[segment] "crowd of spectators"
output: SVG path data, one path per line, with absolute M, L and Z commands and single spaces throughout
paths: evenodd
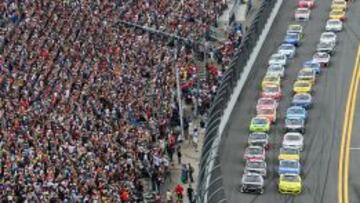
M 182 91 L 188 103 L 198 103 L 200 113 L 205 114 L 217 86 L 220 71 L 212 71 L 208 78 L 200 84 L 200 91 L 194 94 L 193 88 L 198 77 L 199 68 L 194 64 L 191 50 L 183 46 L 179 48 L 162 37 L 139 29 L 125 27 L 118 24 L 117 19 L 125 18 L 134 22 L 148 26 L 154 25 L 158 28 L 192 38 L 201 36 L 204 32 L 203 26 L 214 20 L 216 15 L 224 8 L 224 2 L 217 0 L 204 1 L 196 0 L 184 1 L 162 0 L 151 1 L 77 0 L 4 0 L 0 5 L 0 202 L 24 201 L 33 202 L 135 202 L 142 199 L 146 193 L 144 178 L 149 178 L 154 184 L 152 189 L 159 191 L 175 151 L 179 132 L 175 130 L 179 123 L 179 110 L 176 100 L 176 92 L 175 67 L 180 68 Z M 185 118 L 185 125 L 190 121 Z

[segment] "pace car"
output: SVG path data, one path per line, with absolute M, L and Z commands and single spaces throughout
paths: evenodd
M 309 8 L 297 8 L 295 11 L 295 12 L 294 16 L 296 21 L 307 21 L 311 18 L 310 17 L 311 12 Z
M 280 65 L 285 66 L 287 63 L 287 57 L 285 55 L 277 53 L 276 53 L 272 55 L 269 60 L 268 64 L 271 65 Z
M 257 116 L 259 117 L 263 117 L 267 118 L 273 123 L 275 123 L 276 122 L 277 114 L 276 108 L 260 108 L 258 109 L 257 110 Z
M 317 44 L 316 51 L 319 52 L 324 52 L 329 54 L 332 55 L 335 53 L 335 44 L 333 43 L 324 42 L 320 42 Z
M 278 171 L 279 175 L 284 174 L 295 174 L 300 175 L 301 173 L 301 166 L 299 161 L 297 160 L 280 160 L 279 163 L 279 169 Z
M 332 19 L 344 21 L 347 19 L 346 14 L 346 12 L 342 10 L 331 10 L 329 16 L 330 19 Z
M 333 1 L 331 5 L 331 9 L 334 10 L 341 10 L 345 11 L 347 8 L 347 2 L 344 0 L 340 1 Z
M 298 81 L 307 81 L 311 83 L 312 85 L 315 84 L 316 78 L 316 74 L 314 70 L 312 69 L 306 68 L 302 68 L 299 72 L 297 78 Z
M 313 8 L 315 5 L 314 0 L 299 0 L 298 5 L 299 8 Z
M 279 160 L 300 160 L 300 151 L 297 149 L 289 147 L 281 147 L 280 149 L 280 153 L 278 157 Z
M 282 145 L 284 147 L 290 147 L 295 148 L 301 151 L 303 150 L 303 137 L 301 133 L 297 132 L 289 132 L 284 135 Z
M 285 43 L 292 44 L 296 46 L 300 46 L 301 40 L 301 35 L 298 33 L 287 33 L 285 37 L 283 42 Z
M 263 108 L 277 108 L 278 104 L 278 103 L 275 99 L 271 98 L 261 97 L 263 98 L 259 98 L 257 102 L 256 108 L 257 110 Z
M 292 44 L 282 44 L 278 49 L 278 53 L 285 55 L 288 58 L 293 58 L 295 55 L 296 51 L 296 47 Z
M 320 74 L 321 72 L 321 67 L 320 63 L 316 62 L 312 60 L 311 60 L 304 62 L 303 67 L 304 68 L 309 68 L 314 70 L 316 74 Z
M 312 83 L 310 81 L 298 80 L 294 83 L 293 88 L 293 90 L 294 94 L 299 93 L 311 93 L 312 91 Z
M 320 42 L 331 43 L 336 44 L 337 40 L 337 37 L 335 33 L 333 32 L 323 32 L 320 37 Z
M 248 160 L 252 161 L 253 160 L 265 160 L 266 158 L 265 149 L 263 147 L 259 146 L 248 146 L 245 151 L 244 158 L 244 159 L 248 161 Z
M 263 177 L 259 174 L 255 173 L 244 173 L 241 180 L 241 186 L 240 191 L 243 193 L 250 193 L 263 194 L 264 190 L 264 181 Z
M 301 118 L 288 118 L 286 119 L 285 120 L 285 125 L 284 130 L 285 128 L 285 133 L 290 132 L 299 132 L 303 134 L 305 133 L 305 123 L 303 119 Z
M 338 32 L 342 31 L 343 27 L 343 24 L 341 20 L 335 19 L 329 19 L 326 23 L 326 31 L 333 32 Z
M 267 175 L 267 165 L 265 161 L 261 160 L 255 160 L 251 161 L 247 161 L 245 165 L 244 173 L 248 174 L 249 173 L 256 173 L 262 175 L 264 177 L 268 176 Z
M 265 78 L 264 76 L 261 86 L 263 90 L 264 88 L 265 87 L 269 85 L 273 85 L 280 86 L 281 84 L 281 78 L 279 76 L 271 75 L 265 75 Z
M 303 107 L 297 106 L 292 106 L 288 108 L 286 114 L 286 119 L 297 118 L 304 119 L 302 120 L 306 121 L 308 114 L 307 116 L 307 111 Z
M 329 54 L 325 52 L 316 52 L 313 56 L 313 61 L 318 63 L 323 67 L 328 67 L 330 63 L 330 58 L 331 58 L 330 54 Z
M 268 138 L 269 140 L 269 135 L 267 133 L 261 132 L 254 132 L 250 134 L 248 138 L 248 142 L 249 146 L 260 146 L 266 149 L 270 148 L 269 147 L 269 143 Z
M 256 117 L 252 118 L 249 128 L 250 132 L 268 132 L 270 131 L 270 127 L 271 123 L 269 119 L 265 117 Z
M 266 85 L 263 89 L 261 93 L 261 97 L 270 98 L 277 100 L 280 100 L 282 96 L 282 94 L 281 89 L 279 85 Z
M 284 66 L 280 65 L 272 65 L 270 66 L 269 66 L 267 70 L 266 75 L 271 75 L 276 76 L 282 78 L 285 76 L 285 70 Z
M 297 106 L 298 106 L 302 107 L 306 109 L 310 109 L 312 106 L 312 96 L 310 94 L 306 93 L 299 93 L 294 95 L 292 101 L 292 105 Z
M 286 194 L 297 195 L 301 193 L 302 189 L 302 181 L 300 175 L 294 174 L 281 174 L 280 177 L 278 188 L 279 192 L 282 194 Z

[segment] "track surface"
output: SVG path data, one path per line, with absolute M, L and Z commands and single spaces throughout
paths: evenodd
M 345 104 L 358 44 L 360 39 L 360 2 L 353 3 L 348 12 L 349 19 L 345 26 L 345 30 L 338 35 L 339 42 L 336 48 L 336 54 L 332 57 L 330 68 L 324 70 L 318 78 L 314 90 L 314 105 L 310 112 L 305 135 L 305 147 L 302 153 L 302 165 L 303 193 L 296 197 L 278 194 L 277 189 L 277 183 L 278 177 L 276 173 L 278 163 L 277 158 L 282 139 L 282 128 L 286 109 L 290 106 L 292 86 L 302 63 L 312 57 L 321 33 L 324 29 L 330 8 L 331 0 L 316 1 L 317 7 L 313 10 L 310 22 L 303 22 L 305 35 L 301 45 L 297 50 L 297 54 L 287 67 L 286 76 L 282 83 L 284 97 L 281 101 L 278 110 L 278 122 L 273 126 L 270 141 L 273 146 L 267 153 L 267 159 L 269 174 L 266 180 L 265 194 L 258 196 L 239 193 L 239 186 L 244 164 L 242 157 L 247 144 L 248 128 L 251 119 L 255 114 L 255 107 L 260 91 L 260 83 L 266 71 L 266 67 L 269 56 L 274 53 L 282 41 L 288 25 L 293 22 L 292 16 L 298 2 L 294 0 L 284 2 L 255 64 L 254 71 L 250 74 L 246 87 L 240 96 L 231 116 L 229 126 L 226 132 L 221 158 L 224 185 L 228 202 L 241 203 L 257 202 L 278 203 L 286 202 L 297 203 L 337 203 L 338 185 L 338 161 Z M 350 180 L 349 190 L 351 203 L 360 203 L 360 178 L 359 174 L 360 156 L 354 157 L 354 153 L 360 154 L 360 150 L 351 153 Z M 360 99 L 358 99 L 358 107 L 354 125 L 358 127 L 352 131 L 358 135 L 353 135 L 353 143 L 357 143 L 356 147 L 360 147 Z M 352 182 L 352 175 L 357 176 Z M 353 164 L 354 158 L 357 163 Z

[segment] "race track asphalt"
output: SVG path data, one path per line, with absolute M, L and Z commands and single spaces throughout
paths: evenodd
M 229 125 L 225 132 L 221 155 L 221 161 L 225 191 L 228 202 L 234 203 L 335 203 L 338 199 L 338 162 L 344 111 L 351 76 L 358 44 L 360 40 L 360 1 L 354 2 L 348 13 L 349 19 L 346 23 L 344 31 L 338 34 L 339 43 L 336 48 L 336 54 L 332 57 L 330 67 L 323 70 L 317 81 L 314 91 L 314 104 L 310 112 L 304 137 L 305 145 L 301 160 L 302 166 L 303 190 L 302 194 L 298 196 L 281 195 L 277 191 L 277 185 L 278 177 L 276 172 L 278 164 L 277 158 L 282 139 L 282 128 L 286 110 L 290 105 L 293 84 L 304 61 L 311 59 L 314 52 L 321 33 L 323 32 L 330 8 L 331 0 L 316 0 L 317 7 L 312 11 L 310 22 L 303 22 L 305 35 L 301 45 L 297 50 L 295 58 L 291 60 L 286 71 L 286 77 L 282 82 L 283 96 L 278 109 L 278 122 L 273 126 L 270 136 L 272 147 L 267 153 L 268 170 L 269 174 L 265 181 L 266 187 L 263 195 L 252 195 L 240 193 L 239 187 L 244 165 L 243 156 L 245 147 L 247 146 L 248 128 L 251 119 L 255 114 L 255 106 L 260 93 L 260 83 L 265 73 L 269 56 L 274 53 L 282 41 L 288 25 L 294 22 L 292 17 L 296 6 L 297 0 L 285 0 L 277 16 L 265 43 L 259 55 L 243 91 L 240 96 L 231 116 Z M 355 171 L 360 167 L 360 156 L 358 156 L 356 165 L 351 165 L 351 169 L 358 175 L 357 180 L 350 189 L 350 198 L 352 203 L 360 203 L 360 170 Z M 360 105 L 358 107 L 357 125 L 360 126 Z M 357 140 L 360 148 L 360 137 L 359 133 Z M 360 132 L 359 126 L 356 132 Z

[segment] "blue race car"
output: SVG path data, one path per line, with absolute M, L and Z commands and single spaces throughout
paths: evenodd
M 297 160 L 280 160 L 278 173 L 280 174 L 278 175 L 285 174 L 295 174 L 300 175 L 301 171 L 301 169 L 300 162 Z
M 293 44 L 295 46 L 300 46 L 300 43 L 301 37 L 299 33 L 287 33 L 284 39 L 284 43 L 291 44 Z
M 308 110 L 309 109 L 312 107 L 312 96 L 310 94 L 306 93 L 298 93 L 294 95 L 292 101 L 292 105 L 295 106 L 299 106 L 304 108 Z
M 307 112 L 305 108 L 298 106 L 292 106 L 288 108 L 286 114 L 286 119 L 296 118 L 300 118 L 304 120 L 305 122 L 307 118 Z
M 308 60 L 310 61 L 306 61 L 303 65 L 303 68 L 309 68 L 314 70 L 316 74 L 320 74 L 321 72 L 321 65 L 318 63 L 312 60 Z

